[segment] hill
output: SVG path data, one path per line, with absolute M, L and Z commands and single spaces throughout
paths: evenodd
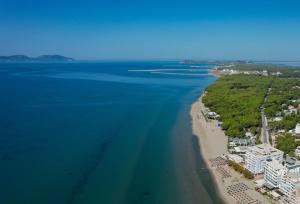
M 29 57 L 25 55 L 14 55 L 10 56 L 0 56 L 0 62 L 69 62 L 76 61 L 72 58 L 71 58 L 59 55 L 43 55 L 36 57 Z

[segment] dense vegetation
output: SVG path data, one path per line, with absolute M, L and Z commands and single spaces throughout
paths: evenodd
M 230 166 L 236 171 L 243 174 L 245 178 L 249 179 L 253 179 L 254 177 L 252 173 L 248 170 L 239 164 L 233 161 L 229 160 L 228 163 L 229 167 Z
M 266 107 L 266 111 L 265 112 L 267 116 L 272 117 L 273 117 L 284 108 L 286 108 L 290 105 L 294 105 L 298 106 L 299 102 L 300 101 L 296 101 L 300 98 L 300 80 L 296 79 L 292 79 L 274 78 L 273 85 L 272 83 L 272 88 L 268 97 L 268 100 L 265 107 Z M 282 106 L 282 104 L 285 104 L 285 107 Z M 293 102 L 292 103 L 293 100 L 297 100 Z
M 295 133 L 291 134 L 286 134 L 289 130 L 293 130 L 298 122 L 300 124 L 300 79 L 292 78 L 284 78 L 273 76 L 263 76 L 252 74 L 240 74 L 238 75 L 226 75 L 220 78 L 213 84 L 207 88 L 203 101 L 206 106 L 220 115 L 220 120 L 222 123 L 222 127 L 225 131 L 226 135 L 234 137 L 243 137 L 246 131 L 250 131 L 258 136 L 261 124 L 260 109 L 262 105 L 265 109 L 265 113 L 269 121 L 269 128 L 273 134 L 277 135 L 276 142 L 276 147 L 284 152 L 285 154 L 294 155 L 295 148 L 300 145 L 300 141 L 295 140 Z M 233 168 L 242 173 L 244 171 L 238 165 L 232 164 Z M 248 68 L 254 65 L 241 64 L 240 65 Z M 272 141 L 271 135 L 269 140 Z M 263 100 L 266 96 L 266 101 Z
M 295 151 L 296 147 L 300 145 L 300 141 L 296 141 L 294 137 L 290 134 L 285 134 L 287 135 L 284 135 L 277 137 L 276 142 L 277 143 L 276 148 L 284 152 L 284 154 L 287 154 L 293 156 Z
M 291 114 L 286 116 L 280 121 L 275 121 L 269 122 L 269 126 L 272 131 L 284 130 L 287 131 L 295 128 L 296 124 L 300 122 L 300 115 L 296 114 Z
M 291 105 L 295 108 L 298 108 L 300 100 L 300 80 L 296 79 L 292 79 L 274 78 L 272 85 L 272 88 L 268 96 L 268 100 L 266 101 L 265 108 L 266 108 L 265 112 L 268 118 L 273 118 L 277 116 L 281 116 L 284 118 L 280 121 L 275 121 L 268 124 L 272 130 L 278 130 L 283 129 L 287 131 L 294 128 L 299 121 L 300 123 L 300 115 L 295 113 L 284 113 L 285 109 L 287 111 L 289 106 Z
M 225 76 L 220 78 L 213 84 L 207 88 L 207 92 L 203 99 L 203 103 L 213 111 L 217 112 L 220 116 L 220 120 L 222 121 L 222 127 L 225 131 L 226 135 L 234 137 L 243 137 L 246 131 L 250 130 L 252 133 L 257 134 L 260 126 L 260 107 L 263 103 L 264 97 L 266 93 L 271 81 L 271 77 L 265 77 L 254 75 L 232 75 L 230 76 Z

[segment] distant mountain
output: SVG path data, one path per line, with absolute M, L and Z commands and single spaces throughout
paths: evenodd
M 35 58 L 38 61 L 44 61 L 48 62 L 57 61 L 74 61 L 74 59 L 59 55 L 42 55 Z
M 14 55 L 10 56 L 0 56 L 0 61 L 27 61 L 31 59 L 27 56 L 23 55 Z
M 42 55 L 34 58 L 23 55 L 14 55 L 10 56 L 0 56 L 0 62 L 69 62 L 76 61 L 72 58 L 69 58 L 64 56 L 58 55 Z

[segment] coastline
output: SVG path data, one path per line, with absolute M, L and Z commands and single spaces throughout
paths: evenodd
M 223 165 L 219 166 L 212 163 L 216 162 L 216 158 L 220 158 L 224 155 L 228 154 L 227 145 L 227 137 L 222 129 L 218 125 L 218 120 L 207 120 L 202 112 L 205 112 L 207 109 L 202 102 L 203 94 L 192 105 L 190 111 L 190 115 L 192 119 L 192 129 L 193 133 L 198 139 L 198 143 L 200 151 L 199 154 L 201 154 L 204 161 L 215 183 L 216 188 L 221 199 L 225 204 L 240 203 L 226 191 L 233 186 L 242 184 L 247 186 L 247 190 L 244 191 L 244 195 L 253 202 L 264 203 L 271 203 L 268 199 L 259 193 L 255 189 L 255 185 L 253 180 L 249 180 L 243 177 L 243 175 L 235 171 L 227 165 Z
M 205 119 L 201 111 L 202 111 L 206 108 L 202 102 L 202 94 L 197 100 L 197 101 L 193 103 L 191 107 L 190 114 L 192 118 L 192 129 L 193 133 L 198 139 L 198 143 L 201 155 L 206 164 L 206 165 L 212 176 L 219 194 L 224 203 L 234 203 L 235 201 L 226 193 L 226 189 L 221 177 L 219 176 L 217 171 L 210 165 L 209 160 L 228 153 L 226 146 L 227 144 L 227 138 L 224 133 L 221 129 L 217 127 L 217 121 L 207 122 Z

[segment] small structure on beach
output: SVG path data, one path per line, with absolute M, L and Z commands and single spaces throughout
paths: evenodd
M 219 115 L 215 112 L 214 112 L 211 111 L 207 113 L 207 118 L 210 119 L 215 119 L 219 118 Z
M 269 195 L 275 200 L 280 200 L 278 199 L 282 196 L 278 193 L 276 192 L 278 191 L 273 191 L 275 190 L 271 191 L 270 190 Z
M 236 163 L 243 163 L 244 161 L 243 157 L 240 156 L 236 154 L 228 154 L 227 156 L 228 160 L 232 161 Z
M 240 154 L 238 155 L 243 155 L 247 152 L 248 148 L 247 146 L 238 146 L 233 148 L 233 153 Z

